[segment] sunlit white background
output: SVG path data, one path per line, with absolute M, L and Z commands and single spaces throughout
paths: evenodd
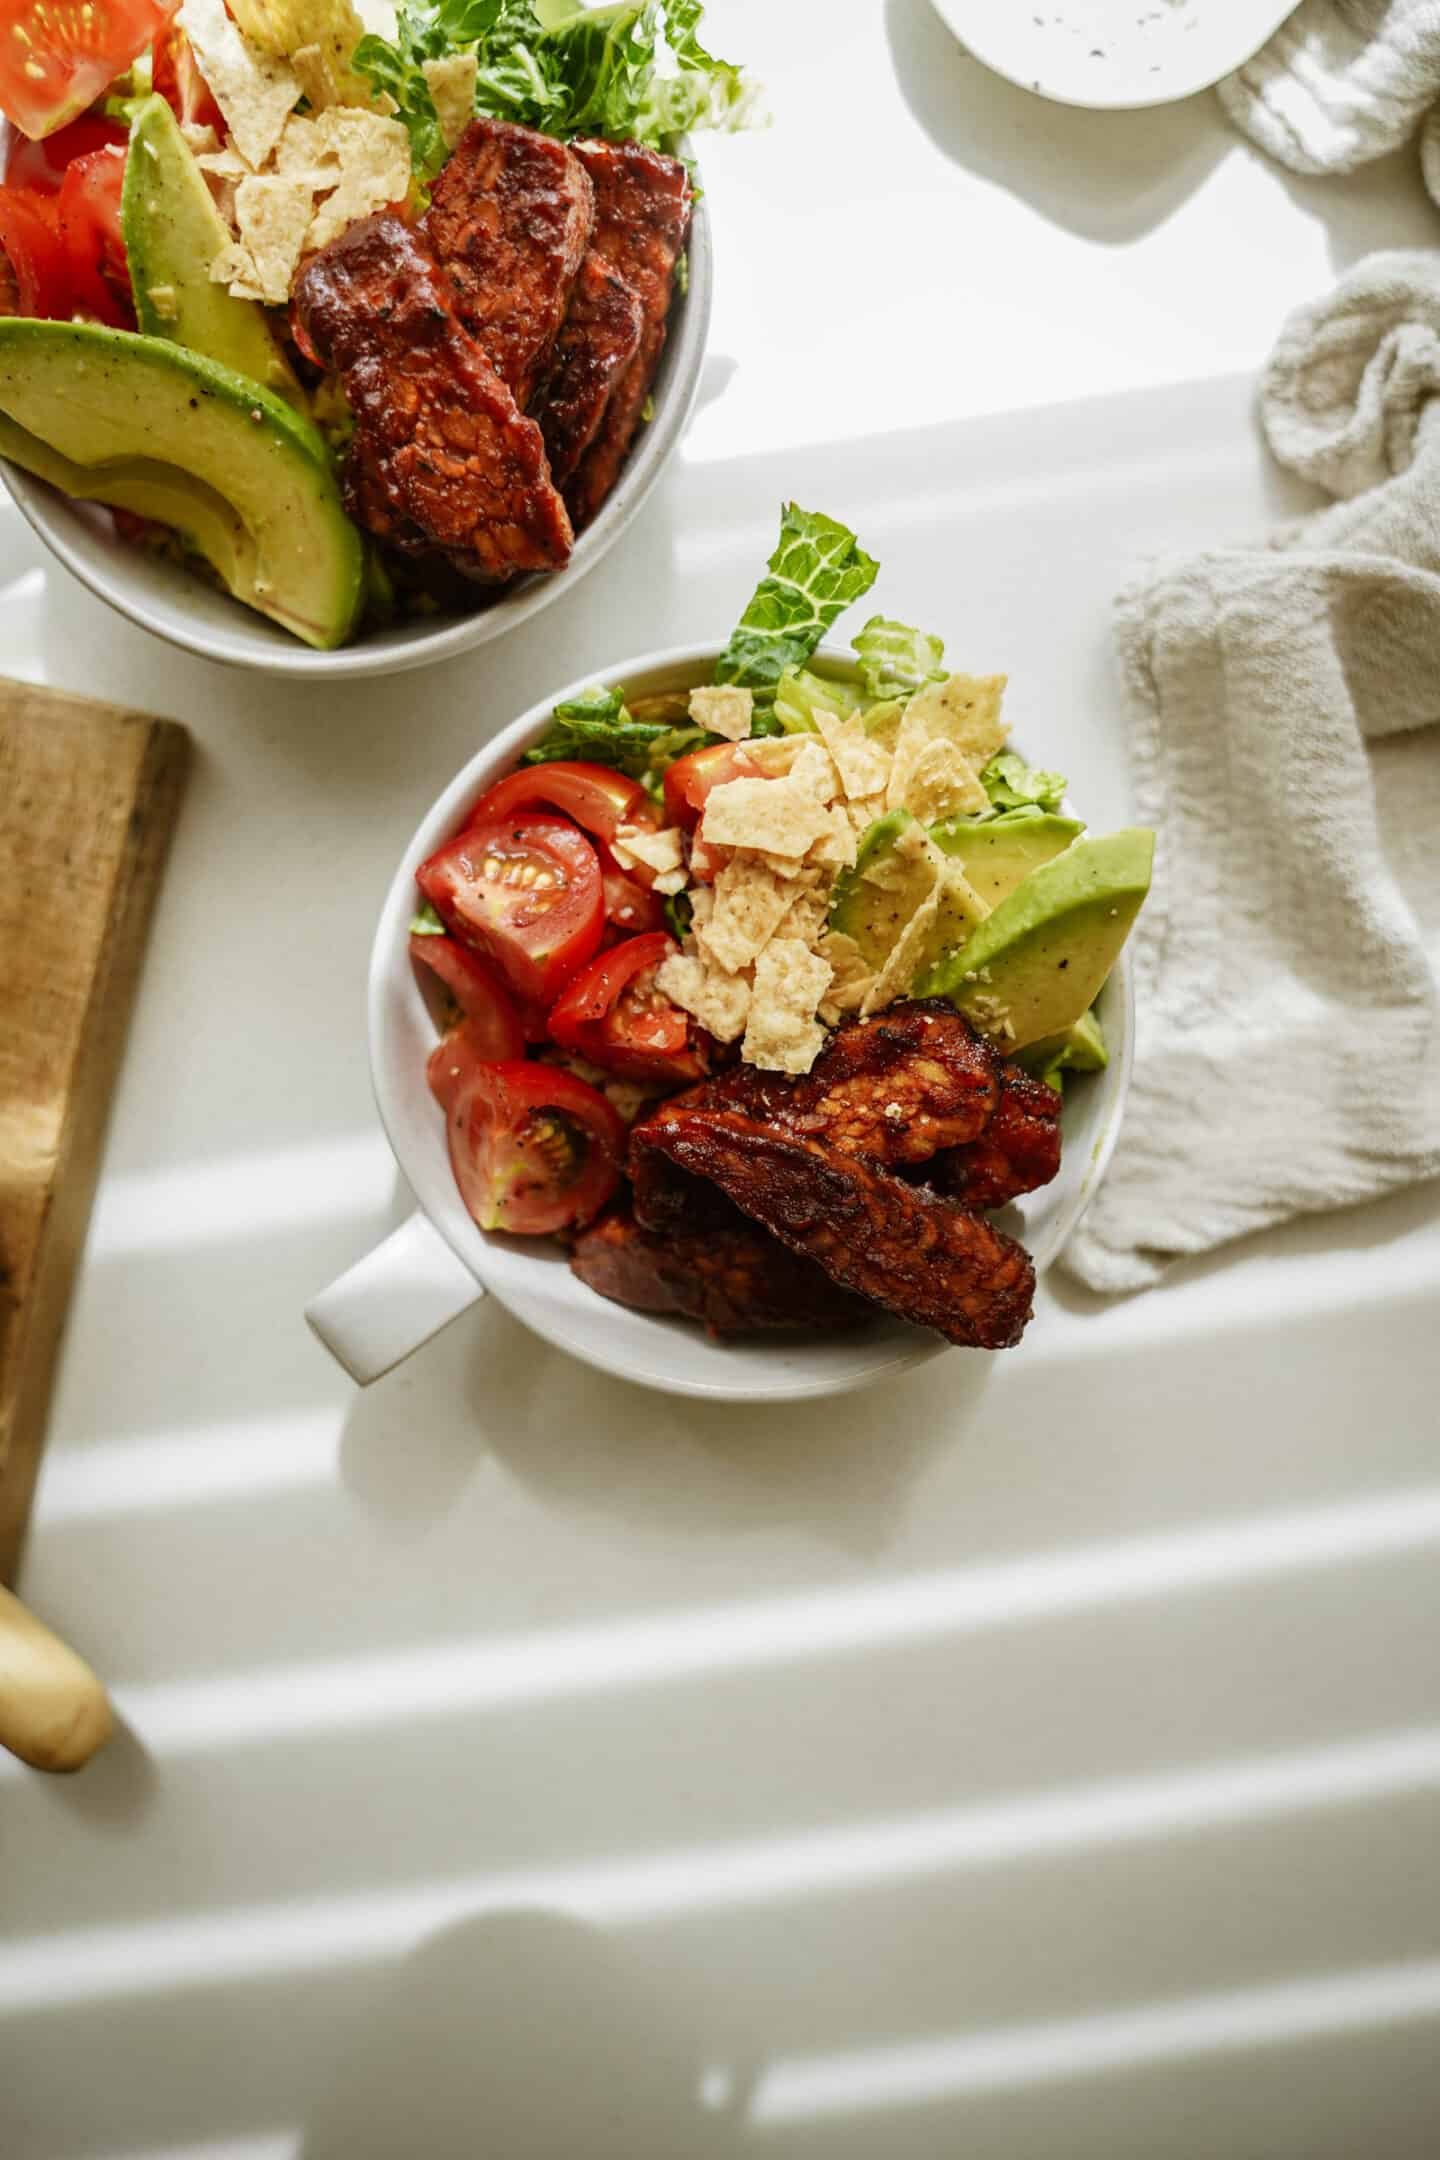
M 500 2160 L 876 2160 L 1422 2159 L 1440 2122 L 1440 1929 L 1436 1914 L 1439 1211 L 1433 1191 L 1271 1237 L 1120 1307 L 1047 1291 L 1025 1348 L 996 1361 L 950 1355 L 884 1395 L 751 1416 L 647 1396 L 578 1368 L 485 1308 L 364 1398 L 351 1393 L 300 1325 L 302 1303 L 404 1208 L 369 1102 L 363 1035 L 364 958 L 392 861 L 427 802 L 482 736 L 560 681 L 644 648 L 727 631 L 790 495 L 848 518 L 884 564 L 875 604 L 946 631 L 957 662 L 1010 671 L 1016 721 L 1099 821 L 1125 813 L 1124 726 L 1107 655 L 1106 601 L 1135 554 L 1243 532 L 1296 505 L 1256 447 L 1247 382 L 1288 307 L 1371 247 L 1440 240 L 1405 160 L 1341 183 L 1293 181 L 1229 138 L 1211 101 L 1110 118 L 1037 105 L 967 62 L 921 0 L 715 0 L 713 35 L 767 78 L 774 128 L 706 155 L 720 284 L 702 411 L 644 521 L 588 582 L 502 648 L 436 672 L 315 696 L 171 656 L 63 580 L 7 508 L 0 516 L 0 646 L 6 670 L 170 712 L 195 731 L 197 766 L 161 903 L 61 1373 L 24 1590 L 111 1678 L 127 1731 L 73 1784 L 0 1770 L 0 2153 L 16 2160 L 382 2160 L 484 2153 Z

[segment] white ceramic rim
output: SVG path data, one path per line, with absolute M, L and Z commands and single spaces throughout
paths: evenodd
M 19 511 L 53 556 L 93 594 L 117 613 L 172 645 L 224 665 L 312 681 L 375 677 L 426 666 L 478 648 L 518 627 L 558 600 L 601 560 L 638 515 L 683 434 L 694 408 L 707 346 L 713 302 L 713 254 L 708 210 L 702 191 L 695 202 L 688 244 L 688 284 L 672 309 L 670 331 L 653 391 L 655 415 L 642 430 L 608 499 L 577 541 L 569 564 L 561 571 L 520 580 L 506 596 L 474 615 L 400 632 L 385 631 L 329 652 L 315 651 L 235 601 L 211 592 L 177 565 L 164 565 L 163 600 L 138 589 L 121 545 L 107 543 L 103 557 L 79 538 L 85 512 L 38 479 L 0 459 L 0 476 Z M 190 589 L 234 615 L 233 629 L 213 620 L 208 612 L 186 619 Z M 8 139 L 7 125 L 0 119 L 0 161 Z
M 1188 65 L 1161 62 L 1162 84 L 1154 89 L 1115 88 L 1113 72 L 1089 66 L 1094 53 L 1079 46 L 1065 58 L 1076 73 L 1067 79 L 1063 60 L 1058 84 L 1036 77 L 1050 63 L 1039 60 L 1029 34 L 1032 27 L 1063 29 L 1052 5 L 1046 25 L 1018 0 L 932 0 L 932 4 L 965 51 L 1005 80 L 1048 101 L 1080 109 L 1119 111 L 1152 109 L 1198 95 L 1246 64 L 1298 8 L 1301 0 L 1224 0 L 1229 20 L 1215 32 L 1204 18 L 1196 17 L 1206 33 L 1194 41 L 1199 58 L 1188 57 Z
M 478 797 L 509 770 L 549 723 L 554 705 L 599 681 L 643 688 L 647 678 L 704 670 L 706 674 L 722 648 L 709 643 L 660 650 L 604 666 L 550 692 L 481 748 L 429 807 L 402 854 L 380 913 L 369 966 L 367 1010 L 372 1087 L 385 1135 L 420 1208 L 481 1285 L 517 1318 L 556 1347 L 632 1382 L 675 1394 L 753 1402 L 810 1399 L 853 1390 L 926 1361 L 951 1347 L 936 1336 L 891 1322 L 877 1328 L 872 1359 L 828 1378 L 820 1368 L 792 1374 L 777 1368 L 761 1381 L 744 1378 L 749 1344 L 734 1345 L 735 1382 L 698 1381 L 665 1370 L 663 1359 L 652 1368 L 638 1367 L 632 1359 L 608 1359 L 579 1346 L 548 1318 L 548 1309 L 521 1311 L 497 1284 L 487 1260 L 496 1246 L 505 1251 L 512 1241 L 494 1239 L 467 1220 L 459 1237 L 425 1205 L 427 1176 L 409 1145 L 410 1118 L 385 1054 L 389 1030 L 387 1004 L 397 963 L 408 967 L 407 926 L 416 909 L 414 870 L 459 824 Z M 1104 988 L 1102 1006 L 1111 1063 L 1092 1079 L 1091 1124 L 1099 1123 L 1080 1182 L 1043 1239 L 1026 1239 L 1039 1277 L 1055 1260 L 1090 1204 L 1116 1147 L 1134 1059 L 1134 984 L 1127 946 Z M 854 672 L 853 656 L 837 648 L 822 647 L 815 657 L 837 671 Z M 655 1340 L 662 1343 L 676 1323 L 650 1319 Z M 807 1341 L 823 1351 L 823 1340 L 795 1337 L 797 1352 Z

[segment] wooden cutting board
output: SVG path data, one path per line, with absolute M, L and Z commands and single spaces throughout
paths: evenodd
M 151 910 L 178 805 L 190 742 L 182 728 L 116 707 L 0 678 L 0 1584 L 14 1580 L 42 1449 L 50 1386 L 72 1280 L 86 1231 L 112 1088 L 120 1061 Z

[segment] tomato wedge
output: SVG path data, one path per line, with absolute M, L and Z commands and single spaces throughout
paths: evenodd
M 589 840 L 567 819 L 543 814 L 522 815 L 471 827 L 434 853 L 417 873 L 417 882 L 448 927 L 460 940 L 478 946 L 522 999 L 549 1007 L 566 982 L 595 954 L 603 929 L 603 892 L 599 860 Z
M 411 957 L 432 972 L 453 996 L 467 1022 L 467 1034 L 480 1056 L 495 1062 L 523 1056 L 525 1036 L 516 1006 L 496 974 L 474 954 L 450 937 L 411 934 L 410 947 Z
M 456 1084 L 447 1109 L 447 1129 L 452 1166 L 465 1206 L 482 1229 L 543 1236 L 591 1221 L 618 1187 L 627 1131 L 614 1109 L 598 1091 L 561 1068 L 537 1062 L 476 1063 Z
M 103 147 L 73 161 L 66 170 L 58 198 L 60 226 L 75 308 L 112 328 L 135 328 L 129 271 L 121 225 L 121 201 L 126 159 L 123 149 Z
M 0 186 L 0 255 L 8 265 L 14 285 L 13 308 L 0 306 L 0 312 L 14 312 L 27 317 L 67 319 L 71 312 L 71 288 L 67 260 L 54 199 L 15 188 Z
M 4 184 L 44 196 L 58 196 L 66 168 L 75 159 L 108 146 L 124 146 L 128 138 L 125 127 L 96 115 L 86 115 L 40 141 L 32 141 L 17 133 L 12 136 L 4 170 Z
M 672 937 L 660 934 L 632 937 L 598 956 L 567 988 L 550 1014 L 550 1032 L 554 1042 L 602 1067 L 634 1080 L 683 1083 L 699 1079 L 708 1068 L 708 1057 L 688 1015 L 655 987 L 655 972 L 663 960 L 678 949 Z
M 613 841 L 618 826 L 650 811 L 649 799 L 642 785 L 610 767 L 579 761 L 556 761 L 519 769 L 499 782 L 478 803 L 470 821 L 473 826 L 492 818 L 505 819 L 527 809 L 550 808 L 567 815 L 586 832 L 607 843 Z
M 182 125 L 210 126 L 223 133 L 223 118 L 201 73 L 188 37 L 178 26 L 173 25 L 156 41 L 153 56 L 153 89 L 169 102 L 176 118 Z
M 93 104 L 166 27 L 175 10 L 175 0 L 11 0 L 4 10 L 4 33 L 0 37 L 0 109 L 24 135 L 35 138 L 50 136 Z
M 692 832 L 700 821 L 706 799 L 713 786 L 742 777 L 764 777 L 766 768 L 751 756 L 746 745 L 723 742 L 707 746 L 675 761 L 666 771 L 662 785 L 668 818 Z
M 605 919 L 618 933 L 625 935 L 662 930 L 665 925 L 664 901 L 650 887 L 620 868 L 602 841 L 596 843 L 601 866 Z

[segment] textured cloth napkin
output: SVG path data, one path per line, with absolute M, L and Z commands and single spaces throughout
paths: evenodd
M 1440 1169 L 1440 251 L 1379 254 L 1356 267 L 1331 296 L 1290 318 L 1263 379 L 1262 418 L 1275 456 L 1340 500 L 1261 545 L 1218 549 L 1178 565 L 1149 568 L 1118 600 L 1118 641 L 1132 709 L 1138 819 L 1160 831 L 1155 887 L 1134 934 L 1139 1010 L 1135 1078 L 1116 1159 L 1064 1262 L 1092 1288 L 1127 1291 L 1155 1282 L 1168 1262 L 1302 1213 L 1356 1203 Z
M 1430 195 L 1440 204 L 1440 4 L 1435 0 L 1302 0 L 1302 5 L 1249 63 L 1217 86 L 1221 101 L 1233 123 L 1286 166 L 1303 173 L 1343 173 L 1399 148 L 1420 128 L 1422 169 Z

